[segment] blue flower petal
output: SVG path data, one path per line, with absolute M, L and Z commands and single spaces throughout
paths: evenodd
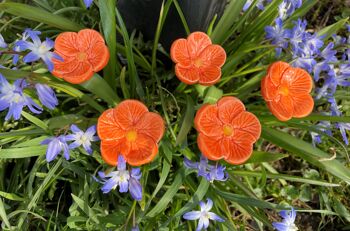
M 142 187 L 139 181 L 132 177 L 129 180 L 129 190 L 132 197 L 133 198 L 138 201 L 141 201 L 142 199 Z

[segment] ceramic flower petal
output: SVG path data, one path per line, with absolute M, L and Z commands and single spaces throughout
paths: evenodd
M 309 115 L 312 111 L 314 106 L 314 102 L 310 94 L 313 84 L 311 76 L 303 69 L 291 67 L 288 63 L 280 62 L 275 62 L 268 68 L 268 72 L 261 82 L 261 92 L 263 97 L 267 103 L 269 109 L 279 120 L 284 121 L 291 119 L 292 117 L 301 118 Z
M 242 102 L 234 97 L 224 97 L 213 105 L 205 105 L 196 113 L 195 120 L 195 128 L 199 133 L 197 141 L 199 149 L 208 159 L 214 160 L 225 159 L 228 163 L 235 164 L 240 164 L 246 161 L 250 156 L 252 152 L 253 146 L 260 136 L 261 130 L 261 126 L 259 120 L 251 113 L 246 111 Z
M 98 119 L 97 129 L 101 142 L 101 154 L 105 162 L 111 165 L 116 165 L 118 160 L 118 155 L 122 155 L 124 158 L 130 165 L 137 166 L 148 163 L 154 159 L 158 152 L 158 145 L 157 145 L 164 133 L 165 126 L 162 117 L 155 113 L 149 112 L 146 106 L 138 100 L 125 100 L 115 107 L 104 112 Z
M 175 62 L 175 73 L 179 80 L 189 85 L 198 83 L 202 85 L 209 86 L 219 82 L 221 75 L 221 68 L 225 62 L 226 58 L 226 54 L 223 48 L 218 45 L 213 45 L 209 37 L 204 32 L 195 32 L 190 34 L 186 40 L 182 38 L 175 41 L 173 43 L 170 51 L 172 60 Z
M 93 74 L 103 69 L 107 64 L 109 60 L 109 51 L 102 36 L 97 31 L 90 29 L 84 29 L 77 33 L 73 32 L 65 32 L 60 34 L 55 41 L 55 52 L 64 59 L 62 60 L 53 59 L 54 66 L 53 75 L 59 78 L 62 78 L 68 82 L 75 84 L 79 84 L 88 80 L 93 76 Z

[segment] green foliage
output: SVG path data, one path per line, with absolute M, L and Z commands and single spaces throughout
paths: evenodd
M 176 10 L 187 33 L 189 29 L 184 15 L 176 0 L 163 1 L 153 42 L 143 40 L 136 32 L 128 31 L 122 16 L 115 6 L 116 0 L 100 0 L 89 10 L 82 9 L 80 1 L 35 0 L 30 4 L 24 0 L 19 3 L 8 2 L 0 3 L 1 26 L 0 32 L 9 37 L 12 32 L 18 33 L 26 28 L 37 28 L 53 39 L 60 31 L 77 31 L 85 27 L 93 28 L 101 31 L 110 50 L 111 58 L 106 68 L 87 82 L 80 85 L 73 85 L 60 80 L 37 68 L 35 72 L 25 67 L 16 70 L 0 69 L 0 73 L 12 80 L 29 76 L 33 81 L 45 83 L 54 88 L 59 95 L 60 105 L 54 111 L 35 116 L 23 111 L 20 122 L 3 122 L 0 126 L 0 217 L 3 230 L 129 230 L 137 223 L 142 230 L 193 230 L 195 222 L 187 222 L 181 218 L 184 213 L 198 208 L 199 201 L 209 197 L 216 203 L 212 211 L 227 219 L 222 225 L 217 223 L 219 230 L 243 230 L 247 227 L 256 230 L 271 230 L 271 222 L 278 219 L 275 211 L 293 206 L 303 215 L 315 218 L 317 224 L 308 223 L 303 227 L 315 229 L 333 221 L 336 228 L 343 227 L 345 222 L 350 222 L 350 203 L 349 198 L 350 170 L 347 154 L 348 146 L 334 152 L 328 148 L 339 146 L 338 136 L 327 138 L 324 144 L 318 148 L 312 147 L 309 132 L 313 131 L 314 122 L 324 120 L 350 123 L 350 117 L 331 117 L 315 113 L 305 118 L 282 123 L 270 115 L 259 93 L 260 80 L 265 75 L 268 64 L 274 61 L 274 47 L 264 41 L 264 28 L 272 24 L 278 13 L 277 9 L 282 0 L 273 0 L 263 12 L 251 7 L 243 16 L 241 10 L 246 0 L 230 0 L 223 16 L 212 23 L 209 31 L 214 42 L 222 45 L 227 53 L 227 61 L 222 70 L 223 77 L 216 87 L 188 86 L 179 83 L 171 68 L 167 66 L 169 54 L 158 42 L 164 28 L 168 26 L 165 21 L 172 6 Z M 103 111 L 118 104 L 121 100 L 127 98 L 141 99 L 152 111 L 158 111 L 166 119 L 167 131 L 161 142 L 157 158 L 150 164 L 142 167 L 143 200 L 137 203 L 127 194 L 122 194 L 115 190 L 108 194 L 103 194 L 98 183 L 93 178 L 98 171 L 106 167 L 96 146 L 92 155 L 87 155 L 83 150 L 71 151 L 71 160 L 67 161 L 62 157 L 49 164 L 45 160 L 46 147 L 39 143 L 49 136 L 65 133 L 73 123 L 85 128 L 95 123 Z M 256 145 L 252 156 L 245 165 L 233 166 L 224 163 L 229 173 L 228 181 L 211 183 L 183 166 L 183 156 L 197 161 L 199 157 L 193 120 L 195 113 L 203 103 L 213 103 L 223 96 L 234 95 L 242 99 L 248 110 L 257 115 L 263 126 L 262 136 Z M 342 28 L 349 20 L 345 18 L 319 31 L 328 37 Z M 316 4 L 317 0 L 308 0 L 289 20 L 303 16 Z M 9 64 L 10 60 L 3 55 L 0 61 Z M 0 112 L 0 118 L 4 118 L 4 113 Z M 302 225 L 303 221 L 298 220 L 297 224 Z

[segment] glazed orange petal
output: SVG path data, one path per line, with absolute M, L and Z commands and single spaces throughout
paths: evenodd
M 137 166 L 151 162 L 154 159 L 158 152 L 158 147 L 157 145 L 152 138 L 147 135 L 142 134 L 138 133 L 136 140 L 131 144 L 129 144 L 130 150 L 127 152 L 122 152 L 126 160 L 130 165 Z
M 221 67 L 223 66 L 226 60 L 226 53 L 224 49 L 221 46 L 217 45 L 210 45 L 205 48 L 200 55 L 199 58 L 203 61 L 204 65 L 208 66 L 212 66 Z
M 175 69 L 176 76 L 180 79 L 179 80 L 189 85 L 197 83 L 199 80 L 199 70 L 196 68 L 195 67 L 187 68 L 179 64 L 176 64 Z
M 220 120 L 225 124 L 231 124 L 235 118 L 237 116 L 241 113 L 245 111 L 245 107 L 243 103 L 238 99 L 234 97 L 224 97 L 218 101 L 218 115 Z
M 203 106 L 197 112 L 194 120 L 195 128 L 200 132 L 206 135 L 211 136 L 222 136 L 223 132 L 222 131 L 222 122 L 219 120 L 218 115 L 218 109 L 216 105 L 212 105 L 208 104 Z
M 253 114 L 249 112 L 243 112 L 236 116 L 232 124 L 235 129 L 249 133 L 254 139 L 250 141 L 254 141 L 254 142 L 259 139 L 261 132 L 261 125 L 257 117 Z
M 73 32 L 65 32 L 60 34 L 59 34 L 55 40 L 55 50 L 59 51 L 60 55 L 69 56 L 75 56 L 78 51 L 79 53 L 79 51 L 76 45 L 77 43 L 77 33 Z
M 202 32 L 194 32 L 190 34 L 187 39 L 188 43 L 188 50 L 190 57 L 198 57 L 200 54 L 207 46 L 212 44 L 212 43 L 208 35 Z
M 137 100 L 125 100 L 119 104 L 115 109 L 114 114 L 114 118 L 117 123 L 124 129 L 129 129 L 130 127 L 134 127 L 136 124 L 140 119 L 148 110 L 146 106 L 144 104 Z
M 271 83 L 271 79 L 266 77 L 262 79 L 261 84 L 261 93 L 264 99 L 267 100 L 271 100 L 275 99 L 278 94 L 278 87 Z
M 76 69 L 79 64 L 79 62 L 74 58 L 76 57 L 70 57 L 66 56 L 68 57 L 63 57 L 64 59 L 63 63 L 61 60 L 53 59 L 52 60 L 54 64 L 54 69 L 53 74 L 58 77 L 59 77 L 64 74 L 69 73 L 70 73 L 75 69 Z M 60 55 L 61 55 L 58 51 L 57 53 Z
M 188 44 L 186 39 L 177 39 L 172 45 L 170 51 L 171 59 L 176 63 L 180 63 L 184 66 L 189 66 L 191 63 L 191 59 L 188 52 Z
M 279 61 L 281 62 L 276 62 L 271 65 L 270 66 L 268 69 L 268 76 L 273 84 L 277 86 L 279 85 L 282 78 L 283 73 L 291 66 L 287 63 L 283 62 Z
M 221 68 L 220 68 L 216 66 L 206 66 L 208 67 L 201 68 L 201 74 L 199 79 L 199 83 L 202 85 L 206 86 L 210 86 L 216 83 L 220 80 L 221 74 Z
M 78 84 L 84 82 L 88 80 L 92 77 L 94 73 L 90 64 L 86 62 L 78 62 L 78 65 L 73 69 L 69 72 L 68 73 L 69 70 L 68 69 L 63 72 L 61 72 L 57 70 L 54 69 L 53 74 L 58 77 L 62 78 L 68 82 L 72 83 L 73 84 Z
M 125 132 L 115 120 L 114 117 L 114 109 L 108 109 L 98 118 L 97 129 L 98 134 L 101 140 L 109 140 L 120 139 L 124 137 L 125 136 Z
M 108 64 L 110 55 L 107 47 L 104 43 L 100 42 L 98 42 L 93 45 L 88 55 L 88 60 L 91 65 L 94 72 L 97 72 L 101 70 Z
M 103 159 L 106 163 L 110 165 L 115 166 L 117 165 L 118 155 L 121 154 L 121 149 L 120 149 L 122 142 L 123 144 L 124 139 L 119 139 L 121 140 L 112 140 L 108 141 L 104 140 L 101 141 L 101 154 Z
M 223 156 L 221 141 L 221 138 L 215 137 L 211 137 L 207 136 L 202 133 L 199 133 L 197 140 L 197 143 L 200 150 L 204 156 L 211 160 L 218 160 L 224 157 Z
M 136 126 L 137 131 L 142 134 L 146 135 L 152 138 L 155 142 L 159 142 L 162 137 L 164 133 L 165 125 L 164 126 L 164 121 L 160 115 L 156 113 L 151 112 L 147 112 L 141 117 Z
M 282 78 L 281 84 L 288 84 L 289 88 L 290 94 L 295 95 L 293 94 L 310 93 L 313 85 L 311 76 L 304 70 L 300 68 L 290 68 L 285 71 L 285 72 Z
M 268 105 L 270 110 L 279 120 L 284 121 L 289 120 L 293 115 L 293 103 L 291 97 L 287 96 L 288 97 L 282 96 L 280 100 L 281 101 L 272 101 L 268 102 Z
M 236 132 L 234 136 L 234 137 L 229 144 L 229 149 L 224 150 L 225 154 L 227 153 L 229 154 L 225 155 L 225 159 L 228 163 L 237 165 L 243 163 L 248 160 L 252 153 L 253 149 L 253 143 L 254 137 L 248 133 L 244 132 Z M 221 146 L 226 148 L 226 145 Z
M 77 46 L 80 51 L 88 51 L 97 43 L 105 43 L 104 39 L 100 33 L 94 30 L 90 29 L 83 29 L 78 32 Z
M 293 96 L 293 106 L 294 104 L 293 116 L 297 118 L 301 118 L 307 116 L 312 112 L 314 105 L 314 101 L 312 97 L 308 94 L 303 94 L 305 95 L 297 95 Z

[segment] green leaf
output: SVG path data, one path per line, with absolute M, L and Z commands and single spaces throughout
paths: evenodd
M 241 205 L 243 205 L 255 207 L 265 209 L 274 209 L 272 210 L 279 209 L 288 209 L 288 208 L 268 202 L 262 200 L 249 197 L 238 194 L 234 194 L 232 193 L 226 192 L 219 190 L 215 190 L 216 193 L 225 199 L 230 201 L 235 202 Z
M 193 101 L 191 97 L 187 95 L 186 98 L 186 110 L 181 127 L 181 128 L 176 139 L 176 145 L 182 144 L 183 141 L 187 138 L 187 134 L 188 134 L 192 127 L 194 115 L 195 113 L 194 109 L 194 105 Z
M 16 201 L 25 201 L 26 199 L 17 195 L 13 193 L 9 193 L 1 191 L 0 192 L 0 196 L 5 198 L 9 200 Z M 1 208 L 1 204 L 0 206 Z
M 163 196 L 153 208 L 150 212 L 147 213 L 146 217 L 150 217 L 148 218 L 154 217 L 160 213 L 164 211 L 170 202 L 172 200 L 182 184 L 183 181 L 186 175 L 185 173 L 185 169 L 183 168 L 181 168 L 178 172 L 172 184 Z
M 82 122 L 86 123 L 88 119 L 82 116 L 75 114 L 66 114 L 68 115 L 64 115 L 51 118 L 48 121 L 48 126 L 50 130 L 56 129 L 58 128 L 62 128 L 69 125 L 76 123 Z
M 5 224 L 6 227 L 10 229 L 11 226 L 9 221 L 7 217 L 7 216 L 3 202 L 3 201 L 0 197 L 0 216 L 2 220 Z
M 39 8 L 31 6 L 27 4 L 16 3 L 8 2 L 0 3 L 0 11 L 5 11 L 5 12 L 31 20 L 49 25 L 50 26 L 55 27 L 61 29 L 65 31 L 78 31 L 84 28 L 80 25 L 75 23 L 68 19 L 61 16 L 56 15 Z
M 117 19 L 121 30 L 124 42 L 124 44 L 126 52 L 126 57 L 128 61 L 128 63 L 129 71 L 128 69 L 130 79 L 131 97 L 134 98 L 134 93 L 135 89 L 140 98 L 144 98 L 145 93 L 144 92 L 141 82 L 138 75 L 134 59 L 134 54 L 132 48 L 132 42 L 130 38 L 122 17 L 117 8 L 115 8 L 116 12 Z
M 299 182 L 314 185 L 316 185 L 328 187 L 338 187 L 341 185 L 337 184 L 331 183 L 324 181 L 308 179 L 303 177 L 292 176 L 284 174 L 277 174 L 269 173 L 265 173 L 267 178 L 274 179 L 282 179 L 295 182 Z M 261 177 L 263 173 L 262 172 L 238 170 L 234 170 L 233 169 L 232 174 L 235 175 L 250 177 Z
M 0 73 L 5 76 L 8 80 L 15 80 L 19 78 L 23 78 L 31 75 L 31 72 L 24 71 L 20 70 L 15 70 L 4 68 L 0 68 Z M 1 2 L 0 5 L 1 7 Z
M 288 156 L 289 155 L 284 154 L 274 153 L 263 152 L 257 151 L 253 151 L 253 153 L 251 157 L 250 157 L 246 163 L 255 163 L 268 162 L 272 162 L 277 161 L 284 158 Z
M 223 95 L 223 91 L 220 89 L 214 86 L 210 86 L 212 87 L 209 87 L 206 94 L 204 99 L 204 103 L 208 103 L 213 104 L 217 102 L 222 96 Z
M 104 69 L 104 77 L 106 81 L 112 89 L 116 89 L 116 68 L 118 67 L 116 59 L 117 55 L 117 48 L 116 44 L 117 40 L 116 31 L 116 14 L 115 12 L 116 0 L 106 0 L 98 2 L 100 13 L 101 21 L 104 37 L 108 46 L 110 54 L 110 58 L 108 64 Z
M 170 143 L 167 141 L 165 141 L 160 147 L 160 153 L 165 155 L 164 156 L 163 163 L 163 167 L 161 172 L 159 181 L 150 198 L 145 207 L 144 211 L 142 212 L 142 216 L 146 213 L 150 206 L 152 202 L 152 201 L 155 197 L 164 184 L 169 174 L 171 168 L 172 158 L 172 152 L 169 147 Z M 137 218 L 140 219 L 140 218 L 141 217 Z M 140 220 L 137 221 L 140 222 Z
M 112 106 L 113 106 L 117 105 L 120 101 L 120 99 L 115 91 L 110 87 L 106 81 L 97 74 L 93 74 L 95 75 L 89 80 L 81 84 L 84 88 L 95 94 L 97 96 L 104 100 Z
M 33 116 L 30 114 L 24 111 L 23 110 L 21 114 L 24 116 L 22 117 L 24 117 L 35 125 L 41 128 L 45 131 L 49 131 L 47 124 L 43 121 L 34 116 Z
M 205 178 L 202 178 L 200 183 L 196 191 L 188 202 L 170 218 L 169 218 L 167 222 L 166 222 L 161 226 L 165 227 L 168 226 L 168 225 L 171 221 L 177 217 L 182 216 L 184 213 L 189 211 L 198 205 L 199 201 L 200 201 L 203 199 L 207 192 L 209 188 L 210 184 Z
M 348 21 L 349 18 L 345 18 L 331 25 L 324 28 L 317 33 L 319 37 L 320 36 L 322 36 L 323 40 L 325 41 L 329 38 L 334 34 L 338 34 L 337 33 L 340 29 L 344 27 L 344 26 Z
M 96 216 L 94 212 L 88 205 L 85 201 L 78 197 L 73 194 L 71 194 L 72 197 L 74 201 L 79 207 L 79 208 L 83 210 L 86 215 L 90 218 L 96 223 L 97 223 L 98 225 L 99 221 Z
M 325 170 L 349 184 L 350 184 L 350 170 L 347 168 L 337 160 L 333 160 L 321 161 L 330 158 L 330 155 L 317 148 L 313 147 L 313 145 L 297 138 L 286 133 L 271 128 L 263 127 L 261 137 L 273 143 L 294 154 L 300 157 L 310 163 Z
M 0 133 L 0 137 L 18 137 L 29 136 L 33 136 L 45 134 L 45 131 L 41 130 L 43 129 L 39 129 L 32 127 L 28 127 L 28 128 L 16 130 L 9 132 Z
M 59 176 L 59 174 L 56 174 L 57 171 L 60 166 L 61 166 L 62 162 L 62 158 L 60 158 L 49 171 L 47 175 L 41 184 L 39 184 L 39 186 L 35 192 L 35 193 L 28 204 L 24 206 L 28 209 L 27 210 L 23 212 L 23 213 L 18 220 L 17 226 L 19 230 L 22 230 L 22 226 L 25 221 L 25 220 L 27 217 L 28 213 L 32 213 L 30 211 L 37 206 L 37 203 L 41 195 L 50 184 L 54 182 L 51 180 Z
M 42 145 L 40 146 L 32 146 L 30 147 L 16 148 L 0 149 L 0 159 L 9 159 L 26 158 L 36 156 L 44 155 L 46 152 L 47 147 L 46 145 Z
M 246 0 L 231 0 L 225 10 L 224 14 L 223 14 L 211 35 L 211 40 L 212 38 L 213 43 L 219 44 L 223 44 L 226 39 L 231 36 L 231 34 L 227 35 L 226 33 L 231 27 L 237 23 L 236 21 L 240 16 L 241 11 L 243 7 L 246 2 Z
M 52 87 L 57 89 L 70 95 L 77 98 L 80 98 L 88 104 L 93 108 L 100 112 L 103 112 L 105 109 L 101 106 L 94 100 L 89 96 L 88 95 L 83 93 L 83 92 L 68 84 L 63 83 L 49 82 L 48 85 L 52 86 Z M 90 80 L 91 82 L 91 79 Z

